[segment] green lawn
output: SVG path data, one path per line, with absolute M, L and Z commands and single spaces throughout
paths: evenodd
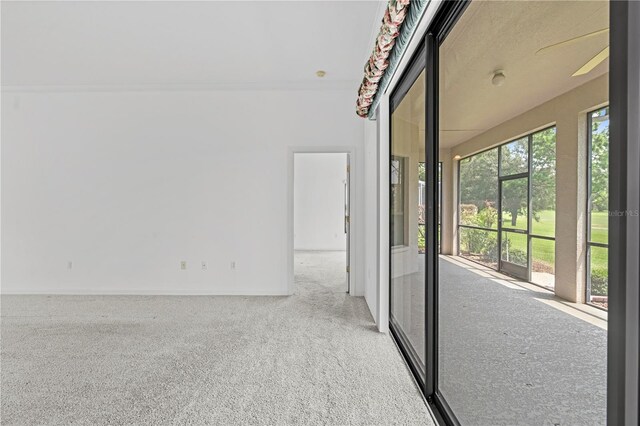
M 592 212 L 591 217 L 591 241 L 594 242 L 604 243 L 608 243 L 608 217 L 607 212 Z
M 591 241 L 593 242 L 608 243 L 608 216 L 607 212 L 592 212 L 591 217 Z M 607 266 L 608 254 L 608 248 L 591 247 L 591 266 L 592 270 L 597 269 L 605 270 L 609 267 Z
M 534 262 L 538 262 L 550 265 L 554 265 L 555 251 L 555 242 L 547 240 L 533 238 L 532 243 L 532 258 Z M 537 212 L 537 220 L 533 218 L 531 234 L 536 235 L 553 237 L 555 234 L 555 211 L 549 210 Z M 608 219 L 607 212 L 592 212 L 591 237 L 591 241 L 604 243 L 608 243 Z M 599 248 L 592 248 L 591 253 L 592 264 L 591 269 L 607 269 L 607 249 Z M 503 238 L 508 238 L 510 242 L 510 249 L 526 253 L 526 246 L 527 240 L 525 235 L 514 233 L 504 232 Z M 511 226 L 511 216 L 508 214 L 503 214 L 503 227 L 525 230 L 527 226 L 527 220 L 525 215 L 519 215 L 515 226 Z
M 515 225 L 511 225 L 511 218 L 509 214 L 505 214 L 503 218 L 502 250 L 497 249 L 497 232 L 466 228 L 461 228 L 459 236 L 461 254 L 495 268 L 498 256 L 515 264 L 526 266 L 527 262 L 527 235 L 504 230 L 508 228 L 523 230 L 527 230 L 527 220 L 526 215 L 518 215 Z M 538 212 L 532 223 L 531 236 L 532 234 L 531 247 L 532 271 L 539 272 L 554 273 L 555 267 L 555 241 L 534 237 L 539 236 L 553 237 L 555 233 L 555 212 L 550 210 Z M 606 296 L 608 292 L 608 248 L 591 246 L 589 252 L 591 261 L 588 267 L 590 271 L 591 295 Z M 591 242 L 608 243 L 608 217 L 607 212 L 591 212 Z M 482 211 L 465 219 L 469 224 L 483 226 L 483 220 L 490 216 Z M 491 226 L 495 229 L 495 220 Z

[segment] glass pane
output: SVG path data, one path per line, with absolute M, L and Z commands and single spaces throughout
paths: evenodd
M 591 126 L 590 187 L 589 206 L 591 227 L 589 241 L 608 244 L 608 210 L 609 196 L 608 192 L 609 142 L 609 112 L 607 107 L 591 113 Z
M 591 234 L 590 241 L 599 243 L 608 244 L 608 211 L 591 211 L 590 216 L 591 230 Z
M 556 199 L 556 128 L 554 127 L 534 134 L 532 144 L 532 172 L 531 176 L 532 182 L 531 204 L 532 208 L 532 228 L 531 233 L 537 235 L 555 237 L 555 231 Z
M 550 289 L 554 289 L 555 283 L 555 241 L 551 240 L 532 238 L 531 243 L 532 256 L 531 275 L 531 281 L 536 284 L 543 286 Z
M 501 146 L 501 152 L 500 175 L 505 176 L 522 173 L 526 173 L 528 170 L 528 138 L 526 137 Z
M 461 227 L 459 230 L 459 251 L 461 256 L 485 265 L 495 269 L 497 268 L 497 232 L 478 229 L 474 229 Z
M 425 184 L 424 129 L 425 105 L 424 101 L 425 75 L 424 70 L 391 115 L 391 123 L 392 128 L 391 141 L 391 230 L 390 301 L 390 321 L 399 338 L 400 342 L 410 355 L 413 364 L 424 376 L 425 366 L 425 235 Z
M 518 233 L 508 232 L 503 232 L 501 244 L 502 244 L 501 259 L 506 262 L 512 263 L 526 268 L 528 263 L 527 258 L 527 235 Z
M 495 148 L 461 160 L 459 164 L 460 172 L 460 189 L 459 224 L 469 225 L 487 228 L 497 229 L 497 215 L 498 183 L 498 150 Z
M 405 200 L 405 157 L 393 156 L 391 160 L 391 202 L 392 246 L 399 246 L 405 244 Z
M 588 286 L 579 284 L 588 277 L 587 250 L 580 251 L 575 243 L 586 239 L 588 227 L 594 240 L 606 238 L 606 180 L 607 158 L 604 148 L 608 123 L 606 114 L 598 112 L 594 123 L 587 124 L 589 99 L 605 103 L 609 61 L 589 61 L 608 45 L 608 31 L 592 32 L 609 27 L 608 2 L 471 1 L 439 46 L 438 113 L 440 152 L 447 160 L 459 161 L 458 182 L 450 190 L 447 171 L 444 178 L 443 248 L 450 248 L 446 206 L 459 203 L 452 256 L 444 250 L 439 259 L 437 298 L 437 366 L 436 389 L 461 425 L 607 425 L 607 328 L 606 315 L 599 315 L 594 305 L 568 310 L 566 305 Z M 493 205 L 498 208 L 497 251 L 501 274 L 487 267 L 496 265 L 490 250 L 496 248 L 494 236 L 483 228 L 477 231 L 479 212 L 498 187 L 499 197 Z M 606 286 L 606 249 L 593 248 L 593 302 L 603 303 L 601 294 Z M 588 225 L 588 139 L 594 131 L 597 190 L 593 198 L 593 228 Z M 483 153 L 494 160 L 474 165 L 482 156 L 466 157 L 471 153 Z M 581 136 L 585 140 L 581 159 L 576 145 Z M 497 23 L 501 23 L 499 31 L 486 31 Z M 500 170 L 494 170 L 497 148 Z M 578 39 L 571 49 L 564 41 Z M 580 115 L 583 119 L 582 128 L 578 128 Z M 540 285 L 527 285 L 528 279 Z
M 590 287 L 590 301 L 591 303 L 604 308 L 608 308 L 608 248 L 590 246 L 590 253 L 589 277 Z
M 528 188 L 528 178 L 520 178 L 502 182 L 502 198 L 501 202 L 502 218 L 502 224 L 503 228 L 527 230 L 528 212 L 527 200 Z

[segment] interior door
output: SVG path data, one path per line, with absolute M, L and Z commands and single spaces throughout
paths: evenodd
M 500 228 L 499 232 L 500 244 L 500 270 L 508 274 L 528 281 L 529 262 L 528 235 L 528 195 L 529 179 L 527 175 L 523 177 L 512 177 L 500 180 L 500 201 L 499 220 Z
M 345 194 L 344 201 L 344 229 L 346 241 L 346 264 L 347 286 L 347 293 L 350 293 L 350 157 L 347 153 L 346 176 L 345 186 L 344 193 Z

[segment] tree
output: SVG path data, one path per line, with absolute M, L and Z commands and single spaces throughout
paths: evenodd
M 608 110 L 605 109 L 593 114 L 600 114 L 592 119 L 591 140 L 591 209 L 597 211 L 606 211 L 608 208 L 609 190 L 608 192 L 609 162 L 609 129 Z
M 522 138 L 506 145 L 483 152 L 460 161 L 460 204 L 474 204 L 480 212 L 488 206 L 496 207 L 498 192 L 498 149 L 501 149 L 501 175 L 506 176 L 526 172 L 528 168 L 528 138 Z M 532 165 L 530 178 L 532 184 L 531 203 L 532 215 L 535 220 L 539 220 L 539 212 L 543 210 L 555 209 L 556 203 L 556 128 L 552 127 L 536 133 L 532 136 L 533 140 Z M 516 227 L 518 214 L 525 212 L 527 207 L 527 192 L 526 181 L 524 180 L 517 184 L 511 185 L 506 181 L 503 188 L 502 210 L 511 213 L 511 225 Z
M 460 161 L 460 200 L 461 204 L 474 204 L 479 211 L 489 205 L 495 206 L 497 204 L 498 166 L 498 154 L 497 149 L 492 149 Z
M 532 215 L 535 220 L 539 220 L 538 212 L 544 210 L 555 210 L 556 206 L 556 128 L 553 127 L 537 133 L 533 135 L 532 176 Z
M 528 170 L 528 136 L 501 146 L 500 149 L 500 172 L 501 176 L 515 175 L 521 173 L 526 173 Z M 511 218 L 511 227 L 517 226 L 517 219 L 519 214 L 525 214 L 527 206 L 527 193 L 528 191 L 526 179 L 502 181 L 502 210 L 510 212 Z
M 518 215 L 526 212 L 527 202 L 527 179 L 515 179 L 513 180 L 503 181 L 502 188 L 502 210 L 510 212 L 511 216 L 511 226 L 514 227 L 517 225 L 517 219 Z

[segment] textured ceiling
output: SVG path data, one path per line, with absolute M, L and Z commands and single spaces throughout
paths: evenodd
M 571 77 L 573 73 L 608 44 L 608 33 L 551 50 L 543 54 L 535 54 L 542 47 L 608 27 L 608 2 L 571 1 L 567 2 L 541 1 L 474 1 L 468 8 L 443 44 L 441 51 L 441 104 L 441 147 L 451 147 L 603 74 L 608 71 L 608 59 L 585 76 Z M 495 69 L 503 69 L 506 76 L 505 85 L 498 87 L 492 85 L 491 80 Z
M 608 44 L 608 34 L 603 34 L 550 50 L 542 54 L 535 53 L 543 47 L 608 27 L 608 2 L 571 1 L 567 2 L 543 1 L 483 1 L 475 0 L 469 6 L 441 47 L 440 56 L 441 72 L 440 89 L 440 146 L 446 148 L 459 144 L 499 124 L 603 74 L 608 71 L 608 59 L 585 76 L 571 77 L 573 73 Z M 412 102 L 400 105 L 397 112 L 403 119 L 414 123 L 424 129 L 423 97 L 412 95 Z M 491 79 L 496 69 L 503 69 L 506 76 L 505 84 L 499 87 L 492 85 Z
M 424 130 L 425 114 L 425 87 L 426 75 L 424 71 L 422 71 L 410 89 L 402 99 L 398 105 L 394 113 L 397 117 L 414 124 L 419 124 L 420 130 Z
M 378 13 L 379 1 L 216 1 L 208 2 L 176 1 L 164 2 L 158 1 L 124 2 L 109 1 L 47 2 L 3 2 L 2 7 L 2 86 L 85 86 L 94 87 L 148 86 L 283 87 L 353 87 L 355 100 L 357 88 L 362 78 L 363 65 L 370 51 L 372 25 L 379 27 Z M 320 69 L 327 71 L 326 77 L 320 81 L 314 73 Z

